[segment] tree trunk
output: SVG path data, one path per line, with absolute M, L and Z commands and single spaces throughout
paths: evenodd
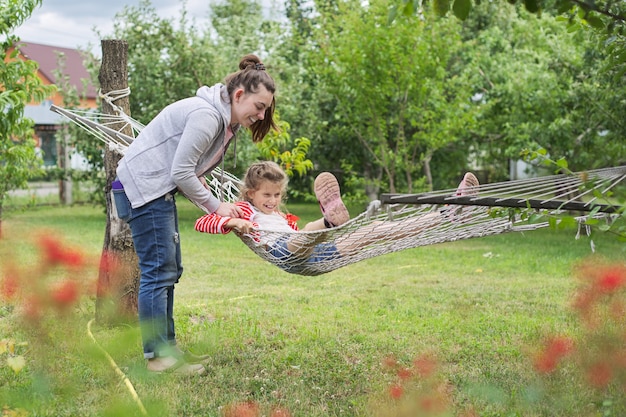
M 432 159 L 433 153 L 431 149 L 429 149 L 423 159 L 423 165 L 429 192 L 430 191 L 433 191 L 433 181 L 431 168 L 430 163 Z
M 106 177 L 106 184 L 105 188 L 107 221 L 97 289 L 96 318 L 101 323 L 112 324 L 137 321 L 137 299 L 139 284 L 139 274 L 138 260 L 134 247 L 129 226 L 117 217 L 113 204 L 111 192 L 112 184 L 116 177 L 117 164 L 123 155 L 107 147 L 105 151 L 104 162 Z M 128 44 L 121 40 L 102 40 L 102 62 L 98 77 L 103 94 L 116 90 L 123 90 L 128 88 L 128 74 L 127 70 L 128 54 Z M 130 109 L 128 96 L 116 100 L 115 105 L 121 108 L 124 113 L 130 116 Z M 102 111 L 107 114 L 115 114 L 115 109 L 103 99 L 102 104 Z M 122 133 L 132 135 L 128 126 Z
M 62 130 L 63 135 L 57 135 L 57 163 L 63 174 L 63 178 L 59 180 L 59 196 L 61 204 L 66 205 L 71 205 L 73 201 L 72 191 L 71 168 L 70 158 L 68 150 L 68 143 L 67 130 Z

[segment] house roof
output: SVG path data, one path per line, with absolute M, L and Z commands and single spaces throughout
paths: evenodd
M 90 76 L 85 67 L 83 57 L 84 53 L 76 49 L 67 48 L 33 43 L 24 41 L 20 41 L 17 45 L 17 49 L 24 58 L 38 62 L 40 72 L 52 83 L 56 85 L 57 81 L 55 74 L 59 67 L 59 55 L 62 54 L 65 60 L 64 63 L 63 75 L 67 76 L 70 84 L 82 95 L 84 93 L 87 98 L 97 98 L 96 87 L 92 84 Z M 84 91 L 83 79 L 87 81 L 87 92 Z

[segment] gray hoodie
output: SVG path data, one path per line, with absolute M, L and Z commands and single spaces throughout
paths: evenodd
M 198 178 L 215 168 L 222 161 L 230 142 L 225 135 L 231 116 L 230 100 L 225 85 L 217 84 L 211 87 L 204 86 L 197 90 L 196 96 L 180 100 L 167 106 L 145 127 L 127 149 L 117 168 L 117 174 L 134 209 L 140 207 L 153 200 L 177 189 L 193 202 L 210 213 L 216 211 L 220 202 L 211 192 L 204 187 Z

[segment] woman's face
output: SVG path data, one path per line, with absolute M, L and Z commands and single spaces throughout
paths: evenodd
M 281 184 L 266 180 L 262 180 L 258 189 L 248 191 L 247 197 L 251 204 L 264 214 L 271 214 L 277 210 L 282 200 L 282 193 L 283 189 Z
M 258 120 L 264 120 L 266 109 L 270 107 L 273 99 L 273 94 L 268 91 L 264 85 L 260 84 L 257 92 L 246 94 L 242 88 L 235 90 L 231 105 L 231 124 L 239 124 L 244 127 L 248 128 Z

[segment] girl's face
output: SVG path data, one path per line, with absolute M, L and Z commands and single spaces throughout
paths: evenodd
M 264 214 L 271 214 L 276 211 L 277 211 L 282 201 L 282 185 L 268 180 L 262 180 L 258 189 L 248 191 L 248 199 L 251 204 Z
M 270 107 L 273 99 L 273 94 L 268 91 L 264 85 L 260 84 L 257 93 L 245 93 L 242 88 L 235 90 L 231 105 L 231 124 L 239 124 L 244 127 L 248 128 L 258 120 L 264 120 L 266 109 Z

